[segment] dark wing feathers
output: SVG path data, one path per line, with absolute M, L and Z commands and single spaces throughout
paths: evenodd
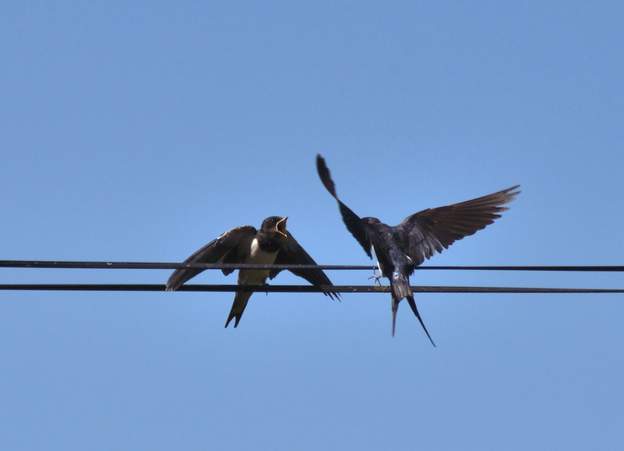
M 319 153 L 316 160 L 318 174 L 323 184 L 327 190 L 336 200 L 344 223 L 349 231 L 360 244 L 370 258 L 372 258 L 371 249 L 371 245 L 366 224 L 362 222 L 361 218 L 356 214 L 339 199 L 336 193 L 335 186 L 328 168 L 323 157 Z
M 397 227 L 402 243 L 408 251 L 408 255 L 412 258 L 414 265 L 419 265 L 426 259 L 430 258 L 435 252 L 440 252 L 448 247 L 457 240 L 475 233 L 501 217 L 501 213 L 508 209 L 504 205 L 512 201 L 519 192 L 518 185 L 501 191 L 463 202 L 437 208 L 423 210 L 408 217 Z
M 224 263 L 243 263 L 245 256 L 245 250 L 250 248 L 250 243 L 258 231 L 252 226 L 240 226 L 224 233 L 198 250 L 185 260 L 184 263 L 216 263 L 220 261 Z M 167 282 L 166 287 L 167 291 L 173 291 L 177 289 L 190 279 L 204 270 L 200 269 L 190 268 L 180 268 L 173 272 Z M 223 273 L 228 276 L 234 269 L 223 269 Z
M 286 264 L 316 265 L 315 261 L 295 239 L 290 232 L 287 232 L 287 238 L 279 251 L 275 261 L 275 265 Z M 323 271 L 319 269 L 291 269 L 290 271 L 294 274 L 305 279 L 315 286 L 332 286 L 333 284 Z M 325 291 L 324 294 L 329 296 L 334 299 L 339 299 L 340 297 L 338 293 L 331 291 Z M 283 270 L 277 269 L 272 269 L 269 276 L 272 279 Z

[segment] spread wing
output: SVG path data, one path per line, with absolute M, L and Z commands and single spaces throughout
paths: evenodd
M 416 266 L 432 256 L 436 251 L 440 252 L 456 241 L 473 234 L 491 224 L 497 219 L 501 217 L 501 213 L 508 209 L 504 205 L 512 201 L 519 192 L 519 184 L 504 190 L 474 199 L 459 203 L 432 209 L 427 209 L 407 217 L 397 228 L 402 239 L 404 248 Z
M 278 253 L 274 264 L 295 264 L 316 265 L 315 261 L 295 239 L 288 231 L 287 237 Z M 305 279 L 315 286 L 333 286 L 333 284 L 323 271 L 319 269 L 289 269 L 292 273 Z M 340 297 L 338 293 L 331 291 L 325 291 L 324 294 L 334 299 L 339 299 Z M 270 278 L 272 279 L 283 270 L 273 269 L 270 273 Z
M 356 214 L 339 199 L 335 190 L 335 186 L 328 168 L 323 157 L 318 153 L 316 161 L 317 171 L 320 178 L 327 191 L 336 199 L 344 223 L 349 231 L 360 244 L 370 258 L 372 258 L 371 249 L 371 245 L 366 225 L 357 214 Z
M 250 244 L 257 232 L 255 228 L 251 226 L 240 226 L 224 233 L 198 250 L 185 260 L 184 263 L 215 263 L 219 262 L 228 263 L 242 263 L 250 249 Z M 166 287 L 167 292 L 176 290 L 191 278 L 203 271 L 203 269 L 188 268 L 180 268 L 173 272 L 167 282 Z M 223 273 L 228 276 L 234 269 L 223 269 Z

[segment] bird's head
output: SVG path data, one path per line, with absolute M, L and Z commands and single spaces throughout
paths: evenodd
M 273 234 L 276 233 L 286 238 L 287 236 L 287 228 L 286 230 L 287 217 L 275 216 L 270 216 L 264 220 L 260 229 L 264 232 Z
M 365 217 L 361 219 L 362 221 L 363 222 L 368 225 L 378 224 L 381 222 L 378 218 L 372 217 Z

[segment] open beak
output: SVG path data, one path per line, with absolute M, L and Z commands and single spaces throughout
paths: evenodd
M 285 237 L 287 237 L 286 229 L 287 217 L 283 217 L 283 218 L 279 220 L 276 224 L 276 232 L 280 234 Z

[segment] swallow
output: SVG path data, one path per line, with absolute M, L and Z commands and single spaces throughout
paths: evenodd
M 491 224 L 508 208 L 503 206 L 513 200 L 520 192 L 518 185 L 474 199 L 442 207 L 426 209 L 409 216 L 396 226 L 390 226 L 373 217 L 365 217 L 361 218 L 339 199 L 329 170 L 322 155 L 317 155 L 316 163 L 318 174 L 324 186 L 337 202 L 343 220 L 348 230 L 358 242 L 371 259 L 375 253 L 381 274 L 389 279 L 391 287 L 392 333 L 394 337 L 396 326 L 396 317 L 400 300 L 405 299 L 434 347 L 436 346 L 427 329 L 417 308 L 409 281 L 409 277 L 417 267 L 436 253 L 441 252 L 456 241 L 473 234 Z
M 234 228 L 224 233 L 198 250 L 185 260 L 184 263 L 269 264 L 290 264 L 317 265 L 313 259 L 286 229 L 287 217 L 271 216 L 263 220 L 260 230 L 248 225 Z M 273 279 L 282 270 L 278 269 L 267 270 L 241 269 L 238 275 L 238 285 L 265 285 L 267 278 Z M 234 328 L 238 325 L 252 293 L 247 291 L 237 291 L 231 310 L 226 320 L 225 327 L 234 319 Z M 169 278 L 166 285 L 166 291 L 175 291 L 190 279 L 204 270 L 193 268 L 181 268 L 174 271 Z M 292 273 L 305 279 L 316 286 L 334 286 L 324 272 L 318 269 L 290 269 Z M 323 293 L 333 299 L 339 299 L 339 294 L 330 290 Z M 223 275 L 229 275 L 235 269 L 222 269 Z

